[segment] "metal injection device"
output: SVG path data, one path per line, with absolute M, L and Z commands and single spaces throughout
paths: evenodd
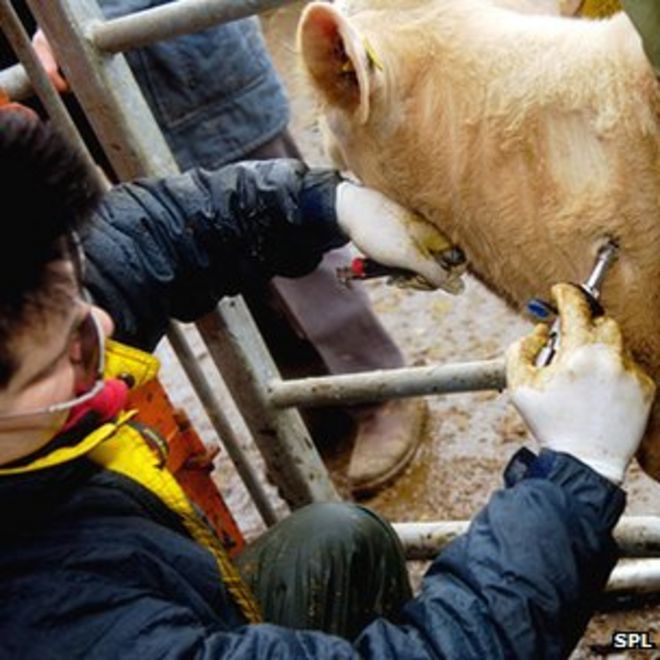
M 405 288 L 424 290 L 431 288 L 420 276 L 413 272 L 405 269 L 387 266 L 379 263 L 368 257 L 359 256 L 354 258 L 348 266 L 338 268 L 336 272 L 339 281 L 346 286 L 350 286 L 351 282 L 357 280 L 366 280 L 378 278 L 387 278 L 388 283 L 396 284 Z M 453 246 L 439 253 L 435 258 L 437 262 L 448 274 L 447 282 L 443 288 L 452 293 L 457 293 L 462 290 L 461 275 L 465 272 L 467 265 L 466 257 L 460 248 Z
M 599 301 L 602 284 L 607 273 L 617 257 L 619 248 L 615 240 L 610 240 L 599 250 L 594 267 L 586 281 L 579 285 L 586 296 L 595 317 L 603 314 L 603 309 Z M 547 366 L 553 359 L 559 347 L 560 339 L 560 325 L 559 318 L 555 318 L 550 329 L 548 342 L 538 355 L 536 359 L 536 366 Z M 553 313 L 557 313 L 547 302 L 537 299 L 532 299 L 527 306 L 528 311 L 538 318 L 546 319 Z

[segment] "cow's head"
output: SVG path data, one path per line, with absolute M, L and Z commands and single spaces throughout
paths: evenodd
M 370 116 L 372 95 L 382 84 L 382 64 L 351 20 L 335 6 L 324 2 L 312 2 L 304 11 L 299 25 L 298 40 L 302 61 L 318 99 L 320 108 L 319 120 L 324 139 L 326 153 L 338 167 L 348 170 L 351 151 L 346 147 L 355 140 L 356 134 L 363 133 Z
M 359 177 L 372 185 L 378 185 L 380 160 L 387 156 L 388 143 L 405 144 L 405 140 L 391 140 L 408 119 L 406 101 L 407 91 L 419 78 L 410 71 L 420 59 L 401 52 L 405 45 L 405 37 L 392 44 L 383 23 L 393 15 L 383 11 L 379 3 L 370 2 L 370 9 L 351 7 L 349 11 L 357 13 L 349 16 L 345 9 L 326 2 L 312 2 L 304 10 L 298 27 L 298 44 L 303 66 L 319 101 L 321 122 L 327 152 L 339 167 L 352 170 Z
M 311 2 L 303 11 L 298 28 L 298 49 L 302 64 L 319 104 L 319 114 L 326 152 L 339 168 L 349 170 L 361 180 L 428 218 L 442 210 L 443 202 L 449 203 L 451 193 L 449 183 L 455 175 L 456 163 L 454 125 L 464 112 L 464 100 L 470 96 L 469 83 L 462 74 L 465 68 L 456 64 L 453 23 L 449 18 L 450 13 L 462 12 L 461 4 L 447 0 L 345 0 L 342 6 L 325 2 Z M 464 4 L 474 5 L 478 0 L 463 0 Z

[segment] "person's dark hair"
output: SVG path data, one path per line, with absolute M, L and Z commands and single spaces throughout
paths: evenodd
M 17 366 L 12 355 L 12 339 L 56 304 L 61 283 L 53 274 L 52 263 L 68 256 L 67 247 L 71 233 L 89 218 L 101 197 L 101 190 L 86 161 L 51 125 L 22 112 L 0 111 L 0 184 L 2 192 L 2 223 L 0 227 L 0 386 L 6 385 Z

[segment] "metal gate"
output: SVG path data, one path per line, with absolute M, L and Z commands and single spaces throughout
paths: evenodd
M 283 381 L 242 297 L 224 299 L 213 312 L 195 323 L 213 361 L 230 392 L 280 494 L 291 509 L 310 502 L 339 500 L 338 494 L 295 406 L 351 404 L 422 395 L 505 389 L 504 360 L 394 369 L 356 374 Z M 129 49 L 259 13 L 286 4 L 292 0 L 182 0 L 117 19 L 105 20 L 95 0 L 26 0 L 30 10 L 48 38 L 71 87 L 118 177 L 124 181 L 143 176 L 162 176 L 179 172 L 175 161 L 121 52 Z M 241 450 L 238 434 L 203 372 L 180 325 L 172 321 L 166 336 L 265 524 L 272 525 L 279 518 L 257 474 Z M 17 101 L 35 91 L 50 117 L 77 148 L 90 157 L 77 129 L 38 61 L 27 34 L 9 0 L 0 0 L 0 25 L 21 63 L 0 73 L 0 88 Z M 623 517 L 615 533 L 625 556 L 644 557 L 617 565 L 608 589 L 660 590 L 660 559 L 649 559 L 660 556 L 660 517 Z M 468 526 L 467 520 L 431 523 L 393 523 L 411 559 L 427 559 Z

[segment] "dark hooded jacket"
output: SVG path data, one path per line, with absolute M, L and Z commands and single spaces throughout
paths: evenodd
M 86 457 L 28 472 L 0 470 L 0 498 L 4 519 L 0 535 L 0 658 L 251 658 L 478 658 L 558 658 L 567 657 L 583 632 L 618 554 L 611 534 L 626 500 L 622 491 L 569 455 L 543 451 L 538 457 L 524 451 L 516 455 L 505 474 L 506 487 L 496 492 L 468 529 L 435 559 L 424 579 L 420 594 L 406 604 L 397 623 L 379 618 L 365 628 L 354 643 L 317 631 L 299 631 L 266 624 L 247 624 L 230 600 L 212 556 L 191 539 L 174 515 L 141 485 L 90 462 Z M 115 317 L 119 338 L 150 349 L 159 341 L 170 317 L 189 320 L 211 309 L 221 296 L 238 293 L 247 281 L 276 274 L 295 276 L 312 271 L 325 249 L 344 244 L 333 210 L 336 174 L 309 170 L 292 160 L 238 165 L 214 172 L 195 171 L 168 179 L 124 185 L 109 193 L 84 241 L 89 260 L 87 283 L 97 301 Z

